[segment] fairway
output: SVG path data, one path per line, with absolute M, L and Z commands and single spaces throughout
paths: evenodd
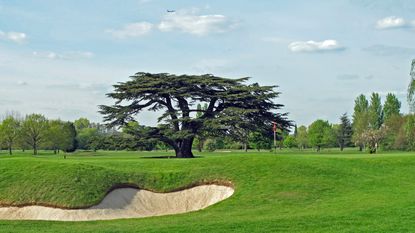
M 230 184 L 235 188 L 235 193 L 230 198 L 200 211 L 184 214 L 134 219 L 85 222 L 9 221 L 0 221 L 0 232 L 183 232 L 276 232 L 280 231 L 297 232 L 407 232 L 415 228 L 415 172 L 415 157 L 413 153 L 389 153 L 373 155 L 363 154 L 348 150 L 342 153 L 336 150 L 319 153 L 294 150 L 275 154 L 268 152 L 228 152 L 200 153 L 197 159 L 178 159 L 154 158 L 173 154 L 169 152 L 78 152 L 64 159 L 51 153 L 42 152 L 37 157 L 16 152 L 13 156 L 0 155 L 0 204 L 5 205 L 22 205 L 35 204 L 68 208 L 77 208 L 95 205 L 102 200 L 112 186 L 122 184 L 129 184 L 144 189 L 160 192 L 168 192 L 207 183 Z

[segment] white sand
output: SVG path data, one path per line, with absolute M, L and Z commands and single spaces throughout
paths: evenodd
M 13 207 L 0 207 L 0 219 L 15 220 L 45 220 L 68 221 L 81 221 L 104 220 L 127 218 L 139 218 L 151 216 L 155 216 L 176 214 L 194 211 L 202 209 L 221 201 L 229 197 L 233 194 L 234 190 L 230 187 L 217 185 L 203 185 L 181 191 L 166 193 L 156 193 L 149 191 L 130 188 L 122 188 L 113 190 L 104 198 L 100 204 L 84 209 L 64 209 L 39 206 Z

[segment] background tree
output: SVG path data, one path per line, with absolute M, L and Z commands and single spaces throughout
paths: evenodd
M 411 80 L 410 78 L 410 82 L 408 86 L 408 91 L 407 98 L 408 102 L 411 112 L 415 112 L 415 58 L 412 62 L 410 74 Z
M 48 148 L 52 149 L 56 155 L 58 153 L 62 150 L 66 152 L 70 152 L 75 150 L 77 145 L 76 138 L 76 132 L 75 128 L 73 124 L 69 122 L 64 122 L 60 120 L 50 120 L 48 123 L 48 129 L 46 134 L 47 138 L 46 143 Z
M 297 143 L 296 137 L 293 135 L 289 135 L 284 139 L 283 144 L 285 148 L 294 148 L 298 146 Z
M 404 117 L 399 114 L 395 114 L 386 118 L 384 124 L 385 136 L 383 141 L 382 139 L 382 145 L 384 149 L 388 150 L 395 149 L 399 150 L 403 150 L 407 148 L 406 141 L 406 137 L 405 133 L 404 126 L 406 119 L 406 117 Z
M 344 113 L 340 118 L 340 123 L 337 130 L 337 141 L 341 151 L 343 151 L 344 147 L 350 145 L 352 136 L 352 126 L 350 121 L 347 115 L 347 113 Z
M 205 143 L 204 145 L 204 149 L 210 152 L 212 152 L 216 150 L 217 148 L 217 143 L 215 139 L 213 138 L 208 138 Z
M 80 118 L 74 121 L 75 130 L 80 131 L 86 128 L 90 128 L 91 123 L 90 122 L 87 118 Z
M 294 127 L 294 131 L 293 135 L 296 139 L 298 132 L 297 124 L 295 124 Z
M 54 151 L 54 154 L 57 154 L 58 150 L 59 150 L 62 143 L 65 139 L 65 136 L 63 132 L 63 122 L 59 120 L 50 120 L 48 123 L 48 129 L 46 133 L 47 140 L 46 141 L 48 147 Z
M 320 120 L 316 120 L 309 126 L 308 133 L 308 137 L 310 145 L 317 148 L 318 153 L 321 149 L 321 147 L 326 146 L 329 142 L 329 137 L 332 136 L 330 130 L 331 132 L 331 127 L 328 121 Z
M 237 122 L 246 119 L 257 124 L 257 127 L 271 128 L 271 122 L 276 120 L 281 128 L 289 128 L 290 122 L 285 119 L 285 114 L 273 114 L 284 105 L 273 103 L 274 99 L 278 97 L 279 93 L 274 91 L 275 86 L 261 86 L 257 84 L 244 84 L 249 78 L 229 79 L 208 75 L 175 75 L 163 73 L 159 74 L 141 73 L 131 76 L 132 80 L 114 85 L 115 91 L 107 95 L 116 100 L 115 106 L 100 106 L 104 119 L 111 126 L 117 126 L 124 125 L 130 121 L 134 120 L 135 115 L 144 110 L 157 111 L 163 110 L 164 112 L 159 119 L 159 125 L 155 127 L 149 127 L 141 132 L 143 137 L 158 139 L 170 145 L 176 151 L 176 157 L 183 158 L 193 158 L 192 145 L 195 137 L 208 121 L 210 126 L 217 126 L 218 130 L 228 130 L 220 124 L 229 115 L 221 114 L 226 110 L 234 109 L 242 112 L 241 115 L 226 119 L 226 122 Z M 208 103 L 207 109 L 202 111 L 202 117 L 192 117 L 191 113 L 200 111 L 194 105 L 203 102 Z
M 271 149 L 272 147 L 272 135 L 270 134 L 266 135 L 262 132 L 251 132 L 249 136 L 249 141 L 250 147 L 259 151 L 262 149 Z
M 10 155 L 12 155 L 12 151 L 14 144 L 17 140 L 19 135 L 20 127 L 20 121 L 14 117 L 13 116 L 9 116 L 4 119 L 0 125 L 0 141 L 2 141 L 7 147 Z
M 367 129 L 362 135 L 363 140 L 369 149 L 369 151 L 372 155 L 372 153 L 376 153 L 378 149 L 378 147 L 381 141 L 384 137 L 385 136 L 384 133 L 385 131 L 381 129 Z
M 68 152 L 74 152 L 77 148 L 78 144 L 77 139 L 77 134 L 76 129 L 73 123 L 71 122 L 64 122 L 63 125 L 63 129 L 64 139 L 61 143 L 60 147 L 63 151 Z
M 304 148 L 308 147 L 308 135 L 306 126 L 300 126 L 299 128 L 298 126 L 296 140 L 297 144 L 300 149 L 306 149 Z
M 80 149 L 88 150 L 92 150 L 96 151 L 99 147 L 99 146 L 102 141 L 102 137 L 97 128 L 91 128 L 87 127 L 89 128 L 84 128 L 77 132 L 77 139 L 79 146 Z
M 369 108 L 368 110 L 369 114 L 369 127 L 373 129 L 380 129 L 383 123 L 383 109 L 382 107 L 380 95 L 377 93 L 372 93 Z
M 400 115 L 401 102 L 398 99 L 394 94 L 390 93 L 388 93 L 385 101 L 383 110 L 384 114 L 384 121 L 386 121 L 391 117 L 396 115 Z
M 41 143 L 45 141 L 48 128 L 48 122 L 46 118 L 42 115 L 38 114 L 32 114 L 27 116 L 26 116 L 22 124 L 22 136 L 26 142 L 27 144 L 31 146 L 33 150 L 33 154 L 36 155 L 38 154 L 38 149 Z
M 415 150 L 415 115 L 413 114 L 409 114 L 407 117 L 404 127 L 406 138 L 407 143 L 409 151 L 410 150 Z
M 355 99 L 355 103 L 353 117 L 353 122 L 352 126 L 353 132 L 352 141 L 356 144 L 354 145 L 358 146 L 360 151 L 362 151 L 364 146 L 364 142 L 362 136 L 363 132 L 369 128 L 369 114 L 368 112 L 369 104 L 364 94 L 360 95 Z

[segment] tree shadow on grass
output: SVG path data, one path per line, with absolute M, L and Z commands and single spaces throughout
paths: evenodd
M 185 158 L 178 158 L 175 156 L 144 156 L 139 158 L 144 159 L 187 159 Z M 189 158 L 192 159 L 205 158 L 202 156 L 196 156 L 193 158 Z

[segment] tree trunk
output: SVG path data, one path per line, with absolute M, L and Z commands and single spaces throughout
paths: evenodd
M 36 155 L 37 155 L 37 145 L 35 141 L 33 144 L 33 154 Z
M 12 155 L 12 148 L 13 147 L 9 146 L 9 155 Z
M 202 140 L 199 138 L 198 145 L 198 151 L 201 152 L 202 152 L 203 144 Z
M 321 147 L 319 146 L 317 146 L 317 152 L 320 152 Z
M 247 152 L 248 150 L 248 148 L 247 143 L 245 143 L 243 144 L 244 148 L 244 151 Z
M 182 140 L 179 144 L 175 149 L 176 154 L 176 158 L 194 158 L 194 156 L 192 152 L 192 148 L 193 138 L 189 139 L 186 139 Z
M 344 150 L 344 146 L 342 144 L 340 147 L 341 152 L 342 151 Z

